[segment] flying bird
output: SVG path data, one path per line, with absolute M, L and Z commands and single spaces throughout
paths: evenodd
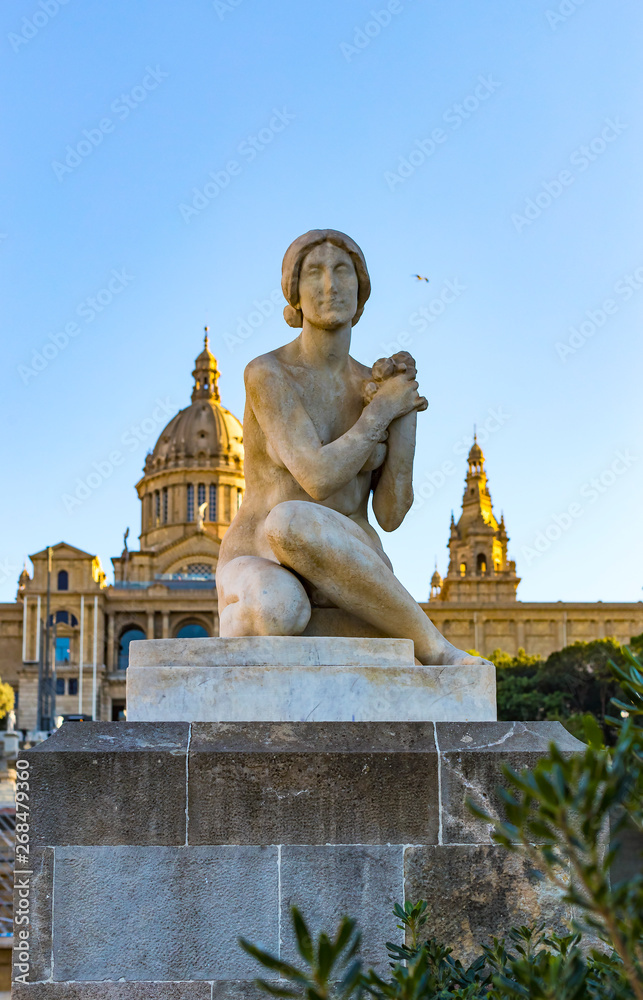
M 428 283 L 430 279 L 427 277 L 422 276 L 418 274 L 411 275 L 418 280 L 420 280 L 424 281 Z

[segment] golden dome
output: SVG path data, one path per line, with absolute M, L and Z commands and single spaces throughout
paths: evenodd
M 177 413 L 162 431 L 152 452 L 147 457 L 145 464 L 145 474 L 149 475 L 171 468 L 213 467 L 223 465 L 242 466 L 244 454 L 242 424 L 231 412 L 221 405 L 217 383 L 219 375 L 216 360 L 209 350 L 206 327 L 205 347 L 196 360 L 193 375 L 195 381 L 192 396 L 192 404 Z

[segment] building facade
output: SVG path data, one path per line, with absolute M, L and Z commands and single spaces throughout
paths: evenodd
M 496 519 L 488 486 L 484 455 L 474 436 L 474 442 L 469 454 L 461 514 L 457 524 L 452 516 L 450 528 L 448 571 L 443 580 L 436 568 L 432 578 L 429 601 L 421 605 L 439 630 L 457 647 L 475 650 L 487 656 L 499 648 L 513 656 L 522 647 L 527 653 L 545 658 L 554 651 L 574 642 L 613 637 L 623 644 L 643 631 L 643 603 L 612 603 L 522 602 L 517 599 L 518 578 L 515 563 L 508 558 L 507 549 L 509 539 L 503 517 Z
M 17 690 L 17 728 L 33 730 L 37 725 L 38 677 L 47 637 L 56 672 L 56 715 L 82 713 L 108 722 L 126 717 L 126 674 L 130 642 L 135 639 L 218 635 L 215 573 L 220 543 L 241 502 L 244 488 L 242 424 L 220 402 L 217 361 L 210 352 L 206 333 L 205 347 L 194 363 L 192 401 L 168 423 L 145 462 L 143 475 L 136 487 L 141 504 L 141 528 L 138 550 L 129 550 L 126 536 L 122 555 L 113 558 L 114 584 L 108 585 L 98 557 L 64 542 L 31 555 L 33 573 L 21 572 L 16 603 L 0 604 L 0 676 Z M 513 655 L 520 648 L 543 657 L 571 642 L 613 636 L 623 643 L 643 631 L 643 603 L 525 603 L 518 601 L 516 566 L 508 557 L 508 537 L 504 521 L 494 515 L 482 450 L 476 440 L 469 454 L 460 519 L 451 521 L 448 570 L 444 580 L 434 571 L 429 602 L 420 604 L 444 635 L 457 646 L 489 654 L 498 647 Z
M 141 528 L 138 551 L 125 546 L 120 556 L 113 558 L 114 584 L 108 585 L 98 557 L 62 542 L 30 556 L 34 573 L 21 572 L 16 604 L 0 604 L 0 675 L 17 690 L 17 728 L 36 729 L 39 669 L 47 634 L 56 673 L 56 715 L 83 713 L 105 721 L 123 719 L 126 707 L 126 673 L 129 643 L 134 639 L 218 635 L 215 571 L 221 539 L 240 505 L 244 490 L 242 423 L 221 404 L 218 386 L 219 373 L 206 336 L 204 349 L 196 359 L 191 403 L 168 423 L 145 462 L 143 475 L 136 487 L 141 504 Z

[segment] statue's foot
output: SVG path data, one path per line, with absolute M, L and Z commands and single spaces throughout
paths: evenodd
M 428 664 L 452 665 L 461 666 L 480 666 L 492 665 L 491 662 L 482 657 L 470 654 L 465 651 L 460 649 L 445 641 L 444 645 L 437 650 L 432 651 L 430 658 L 426 659 L 421 658 L 421 662 Z

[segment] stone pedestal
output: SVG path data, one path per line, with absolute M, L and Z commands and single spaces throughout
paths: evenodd
M 558 723 L 437 722 L 337 723 L 67 723 L 49 740 L 24 754 L 30 765 L 31 842 L 28 866 L 18 863 L 16 879 L 29 885 L 31 962 L 27 985 L 14 984 L 14 1000 L 244 1000 L 255 995 L 251 982 L 260 970 L 236 945 L 240 934 L 287 958 L 294 957 L 288 908 L 296 902 L 315 927 L 333 930 L 342 912 L 358 916 L 364 930 L 364 961 L 386 969 L 384 942 L 401 940 L 391 909 L 395 902 L 426 897 L 432 915 L 427 929 L 466 956 L 481 942 L 515 924 L 537 919 L 558 928 L 567 914 L 554 891 L 536 878 L 527 859 L 491 844 L 489 827 L 469 816 L 463 801 L 468 793 L 493 810 L 501 763 L 532 766 L 553 739 L 568 753 L 582 748 Z
M 128 721 L 249 722 L 495 721 L 496 717 L 495 669 L 491 664 L 466 666 L 437 665 L 423 666 L 415 663 L 413 643 L 406 639 L 325 637 L 256 637 L 147 640 L 131 643 L 127 683 Z

